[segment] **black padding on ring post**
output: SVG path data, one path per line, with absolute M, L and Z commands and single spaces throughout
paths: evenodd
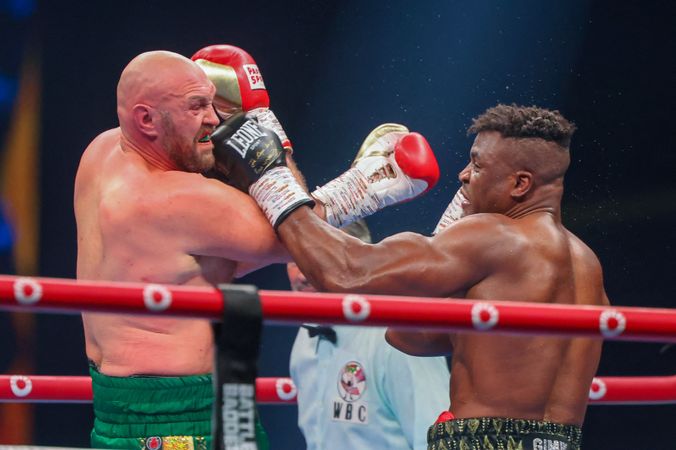
M 223 321 L 214 325 L 214 335 L 216 346 L 214 366 L 214 404 L 212 420 L 212 430 L 213 450 L 257 450 L 255 432 L 255 385 L 262 327 L 262 309 L 257 290 L 254 286 L 225 284 L 217 286 L 223 295 L 224 307 Z

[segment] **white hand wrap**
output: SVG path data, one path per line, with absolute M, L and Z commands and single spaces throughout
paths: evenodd
M 303 189 L 297 181 L 288 167 L 281 166 L 273 169 L 267 172 L 257 181 L 250 186 L 249 191 L 250 195 L 255 199 L 259 206 L 275 229 L 286 217 L 290 213 L 302 204 L 310 204 L 314 203 L 312 199 Z
M 435 235 L 442 231 L 450 225 L 464 216 L 464 211 L 462 207 L 462 202 L 467 200 L 460 190 L 458 190 L 441 217 L 432 234 Z
M 332 226 L 340 228 L 349 224 L 361 218 L 369 216 L 380 209 L 380 203 L 376 195 L 369 191 L 369 181 L 358 169 L 352 168 L 322 187 L 318 187 L 311 195 L 324 204 L 326 213 L 326 220 Z
M 362 145 L 351 169 L 313 192 L 312 196 L 324 204 L 327 222 L 335 227 L 343 227 L 357 220 L 368 216 L 383 208 L 415 197 L 429 187 L 426 181 L 409 177 L 398 165 L 395 157 L 396 147 L 401 138 L 408 134 L 408 129 L 399 124 L 383 124 L 371 132 Z M 402 152 L 408 151 L 403 147 Z
M 273 131 L 279 138 L 282 143 L 282 146 L 286 149 L 292 151 L 290 142 L 283 128 L 273 112 L 268 108 L 261 107 L 252 110 L 247 113 L 247 118 L 255 118 L 260 125 Z

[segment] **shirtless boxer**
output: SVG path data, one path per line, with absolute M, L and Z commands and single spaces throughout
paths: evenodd
M 601 266 L 595 254 L 561 224 L 561 201 L 564 175 L 570 162 L 569 145 L 574 126 L 555 111 L 529 107 L 498 105 L 476 118 L 468 131 L 478 134 L 470 151 L 470 163 L 458 174 L 462 185 L 458 195 L 466 217 L 451 223 L 432 238 L 408 232 L 395 235 L 371 246 L 327 226 L 309 208 L 301 207 L 285 212 L 286 218 L 277 228 L 279 236 L 313 286 L 323 291 L 458 297 L 579 305 L 606 305 Z M 597 369 L 602 345 L 601 339 L 509 336 L 477 333 L 438 333 L 389 330 L 388 342 L 407 353 L 426 356 L 452 354 L 451 412 L 428 430 L 428 449 L 533 449 L 552 448 L 579 449 L 590 383 Z M 266 187 L 253 177 L 250 191 L 260 204 L 266 205 Z M 231 151 L 231 158 L 240 164 L 245 159 Z M 216 144 L 227 149 L 227 141 Z
M 288 258 L 256 206 L 241 192 L 199 174 L 215 165 L 209 135 L 220 122 L 212 106 L 215 89 L 202 70 L 187 59 L 167 52 L 144 53 L 131 61 L 122 74 L 117 90 L 120 127 L 103 133 L 92 142 L 82 157 L 75 184 L 75 211 L 78 229 L 77 278 L 93 280 L 136 281 L 174 284 L 201 285 L 230 282 L 236 273 L 238 262 L 254 262 L 261 265 L 284 261 Z M 94 391 L 95 426 L 92 432 L 92 446 L 102 448 L 142 448 L 145 443 L 138 440 L 164 437 L 165 445 L 176 444 L 193 436 L 195 448 L 208 448 L 210 437 L 212 388 L 210 375 L 213 361 L 213 338 L 210 322 L 203 320 L 83 313 L 87 356 L 94 365 L 91 369 Z M 127 402 L 134 411 L 114 407 L 113 401 Z M 183 423 L 181 415 L 187 409 L 192 411 L 189 422 Z M 164 406 L 164 416 L 154 416 L 153 410 L 161 411 Z M 163 375 L 160 379 L 140 375 Z M 153 405 L 142 406 L 153 397 Z
M 82 156 L 75 183 L 75 210 L 78 232 L 78 279 L 164 283 L 168 284 L 209 285 L 229 282 L 236 276 L 271 263 L 288 261 L 288 256 L 253 199 L 227 184 L 200 175 L 216 166 L 210 135 L 220 122 L 212 104 L 216 88 L 198 64 L 171 52 L 157 51 L 138 55 L 123 71 L 117 88 L 119 127 L 102 133 L 89 145 Z M 90 360 L 94 392 L 95 425 L 91 435 L 93 448 L 152 448 L 161 442 L 164 448 L 208 448 L 210 444 L 212 393 L 213 336 L 210 322 L 203 320 L 83 313 L 87 356 Z M 373 162 L 382 155 L 363 158 Z M 281 144 L 277 136 L 268 136 L 273 141 Z

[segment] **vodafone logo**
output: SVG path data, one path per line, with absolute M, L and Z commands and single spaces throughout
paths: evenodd
M 15 375 L 10 378 L 10 387 L 12 392 L 15 396 L 20 398 L 25 397 L 31 393 L 32 389 L 32 381 L 28 377 L 19 375 Z
M 620 335 L 626 329 L 626 319 L 623 313 L 616 310 L 610 309 L 602 312 L 599 318 L 599 327 L 602 335 L 606 337 L 614 337 Z
M 263 80 L 262 76 L 256 64 L 245 64 L 242 66 L 249 82 L 250 88 L 253 90 L 262 90 L 266 89 Z
M 172 299 L 172 294 L 167 288 L 161 285 L 153 284 L 149 284 L 144 288 L 143 293 L 144 301 L 145 305 L 148 310 L 158 312 L 166 310 L 171 305 Z
M 499 315 L 497 308 L 491 304 L 481 302 L 473 305 L 471 312 L 472 323 L 474 328 L 481 331 L 491 329 L 498 323 Z
M 280 400 L 287 401 L 292 400 L 296 397 L 297 393 L 296 387 L 292 380 L 288 378 L 278 378 L 275 383 L 276 393 Z
M 342 303 L 344 316 L 350 321 L 355 322 L 359 322 L 364 320 L 370 315 L 370 304 L 367 299 L 361 296 L 352 294 L 344 297 Z
M 40 301 L 42 297 L 42 286 L 32 278 L 27 278 L 23 277 L 16 280 L 13 285 L 15 299 L 16 299 L 18 303 L 25 305 L 31 305 Z
M 589 392 L 589 399 L 594 400 L 598 400 L 603 398 L 607 392 L 607 387 L 604 381 L 598 378 L 594 377 L 591 384 Z

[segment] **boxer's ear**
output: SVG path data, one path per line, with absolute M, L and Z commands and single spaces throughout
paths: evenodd
M 510 195 L 516 200 L 518 201 L 522 200 L 527 193 L 532 189 L 533 185 L 533 175 L 531 172 L 522 170 L 517 172 L 513 175 L 514 179 L 513 189 L 510 191 Z
M 148 136 L 156 137 L 158 133 L 156 126 L 156 120 L 154 120 L 154 114 L 155 112 L 153 108 L 144 104 L 136 104 L 133 108 L 133 117 L 134 123 L 140 132 Z

